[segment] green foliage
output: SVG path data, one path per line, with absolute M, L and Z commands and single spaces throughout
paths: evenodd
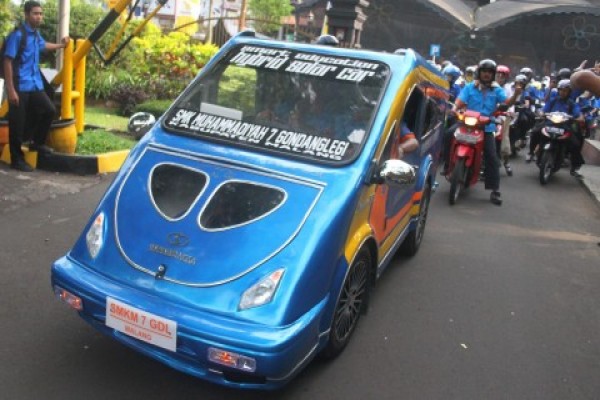
M 113 67 L 103 68 L 99 66 L 86 70 L 86 95 L 98 99 L 110 99 L 117 87 L 124 85 L 133 85 L 137 83 L 132 76 L 125 70 Z
M 150 32 L 142 37 L 134 39 L 132 44 L 136 47 L 136 53 L 143 62 L 137 62 L 144 66 L 145 70 L 139 73 L 146 86 L 146 90 L 153 98 L 173 100 L 197 74 L 200 70 L 218 50 L 217 46 L 194 43 L 187 34 L 180 32 L 172 32 L 166 35 Z
M 172 102 L 171 100 L 150 100 L 137 105 L 135 108 L 135 112 L 147 112 L 153 115 L 158 119 L 168 108 Z
M 15 24 L 15 17 L 12 9 L 10 0 L 0 0 L 0 37 L 3 37 L 8 34 Z
M 256 31 L 267 34 L 278 30 L 280 26 L 280 21 L 282 17 L 289 16 L 293 10 L 289 0 L 249 0 L 248 7 L 251 17 L 255 20 L 254 23 Z
M 219 86 L 219 103 L 227 105 L 229 107 L 241 110 L 245 113 L 253 114 L 255 110 L 255 102 L 256 72 L 254 69 L 235 66 L 230 66 L 225 72 L 222 77 Z
M 82 155 L 91 155 L 104 153 L 114 151 L 131 149 L 135 144 L 134 140 L 102 130 L 88 130 L 78 137 L 78 141 L 75 153 Z
M 110 97 L 113 100 L 119 105 L 119 111 L 120 115 L 127 116 L 131 115 L 138 104 L 146 100 L 148 97 L 145 91 L 139 85 L 121 84 L 114 90 Z

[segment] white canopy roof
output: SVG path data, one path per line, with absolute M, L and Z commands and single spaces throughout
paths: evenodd
M 475 30 L 492 28 L 510 22 L 516 18 L 527 15 L 566 13 L 583 13 L 600 16 L 600 1 L 595 0 L 497 0 L 490 4 L 478 8 L 476 1 L 460 0 L 418 0 L 433 8 L 447 18 L 459 23 L 469 30 Z

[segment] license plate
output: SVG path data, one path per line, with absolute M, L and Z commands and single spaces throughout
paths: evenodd
M 563 128 L 553 127 L 548 127 L 547 130 L 548 133 L 560 134 L 564 133 L 564 129 Z
M 107 326 L 127 335 L 143 341 L 171 351 L 176 351 L 177 326 L 177 322 L 147 312 L 114 299 L 107 297 L 106 306 L 106 324 Z

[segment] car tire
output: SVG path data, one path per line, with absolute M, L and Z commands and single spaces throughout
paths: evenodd
M 367 248 L 363 248 L 357 255 L 348 272 L 341 290 L 334 312 L 327 345 L 320 354 L 321 358 L 332 359 L 339 355 L 344 349 L 348 343 L 366 306 L 371 281 L 372 259 L 370 252 Z
M 407 235 L 399 249 L 399 254 L 410 257 L 414 256 L 418 252 L 423 238 L 428 214 L 431 192 L 431 187 L 429 183 L 427 183 L 423 191 L 420 203 L 418 219 L 416 228 Z

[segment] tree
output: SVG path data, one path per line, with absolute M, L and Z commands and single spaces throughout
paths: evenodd
M 255 31 L 267 34 L 278 30 L 281 25 L 281 18 L 290 15 L 293 10 L 289 0 L 249 0 L 248 6 L 250 16 L 254 21 Z
M 11 6 L 11 0 L 0 0 L 0 37 L 3 37 L 8 34 L 15 24 L 14 15 Z

